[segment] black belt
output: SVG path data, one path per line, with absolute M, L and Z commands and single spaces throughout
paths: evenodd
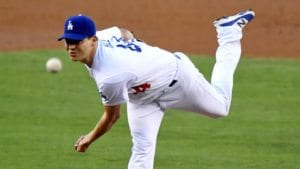
M 172 80 L 172 81 L 169 85 L 169 87 L 171 87 L 179 81 L 176 80 Z
M 172 81 L 169 85 L 169 87 L 171 87 L 179 81 L 176 80 L 172 80 Z M 181 60 L 180 56 L 179 56 L 175 54 L 173 55 L 177 58 L 175 59 Z

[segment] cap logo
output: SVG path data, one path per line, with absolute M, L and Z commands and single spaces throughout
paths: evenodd
M 73 25 L 71 21 L 69 21 L 67 26 L 67 30 L 73 30 Z

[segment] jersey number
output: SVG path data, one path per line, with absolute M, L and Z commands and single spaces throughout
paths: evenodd
M 119 44 L 115 46 L 120 47 L 126 49 L 130 49 L 132 51 L 141 52 L 142 51 L 140 47 L 137 45 L 133 43 L 130 43 L 126 44 Z

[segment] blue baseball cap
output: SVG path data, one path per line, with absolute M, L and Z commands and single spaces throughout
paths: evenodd
M 94 36 L 96 33 L 96 27 L 92 19 L 86 16 L 82 15 L 77 15 L 79 16 L 72 16 L 65 21 L 64 28 L 64 34 L 57 40 L 59 41 L 63 39 L 80 40 L 81 40 L 88 37 Z

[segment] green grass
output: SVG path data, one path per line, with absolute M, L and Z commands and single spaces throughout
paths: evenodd
M 73 146 L 78 137 L 93 128 L 102 112 L 102 106 L 94 82 L 89 76 L 83 65 L 73 63 L 68 60 L 64 51 L 59 50 L 45 51 L 16 52 L 0 53 L 0 160 L 1 168 L 10 169 L 107 169 L 125 169 L 130 155 L 131 140 L 129 133 L 125 110 L 119 122 L 115 125 L 111 131 L 92 145 L 87 153 L 75 153 Z M 242 58 L 236 73 L 233 98 L 230 117 L 216 120 L 186 112 L 168 111 L 163 122 L 158 141 L 155 169 L 162 169 L 297 169 L 300 165 L 300 77 L 300 60 L 286 59 L 264 59 Z M 50 74 L 45 71 L 45 61 L 52 56 L 58 56 L 63 60 L 64 68 L 62 72 L 57 74 Z M 192 57 L 193 61 L 209 80 L 214 61 L 213 57 Z

